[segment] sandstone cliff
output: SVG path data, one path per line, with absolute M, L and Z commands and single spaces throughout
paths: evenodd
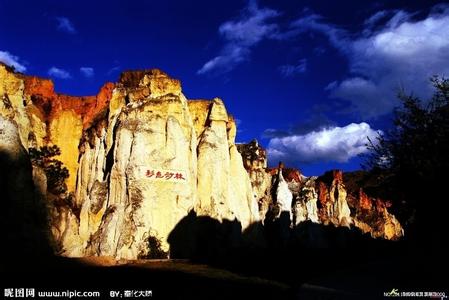
M 176 224 L 193 209 L 198 215 L 207 215 L 219 220 L 227 219 L 239 221 L 244 228 L 259 219 L 257 203 L 253 195 L 250 181 L 234 142 L 236 130 L 235 123 L 220 99 L 190 101 L 183 95 L 180 82 L 157 69 L 123 73 L 118 83 L 104 85 L 97 96 L 73 97 L 55 93 L 53 83 L 48 80 L 15 73 L 0 64 L 0 115 L 15 124 L 21 146 L 25 149 L 54 145 L 59 147 L 60 155 L 56 157 L 68 169 L 69 175 L 65 181 L 66 189 L 57 194 L 47 191 L 46 199 L 50 214 L 51 232 L 61 254 L 69 256 L 102 255 L 131 259 L 148 254 L 148 239 L 153 236 L 161 241 L 163 250 L 168 250 L 167 237 Z M 35 181 L 45 185 L 45 172 L 35 172 Z
M 232 221 L 233 227 L 243 231 L 260 221 L 275 220 L 287 215 L 287 226 L 296 226 L 306 221 L 318 224 L 332 224 L 336 226 L 356 227 L 374 237 L 397 239 L 403 235 L 402 226 L 388 210 L 385 201 L 368 197 L 361 189 L 358 194 L 348 194 L 343 181 L 343 174 L 337 170 L 318 177 L 304 177 L 299 171 L 281 166 L 274 169 L 267 169 L 265 150 L 254 141 L 249 144 L 235 145 L 236 127 L 234 119 L 228 113 L 222 100 L 188 100 L 182 92 L 181 82 L 156 69 L 124 72 L 117 83 L 106 83 L 95 96 L 75 97 L 56 93 L 50 80 L 19 74 L 0 63 L 0 149 L 8 160 L 20 162 L 10 202 L 38 201 L 45 212 L 46 226 L 38 226 L 40 234 L 44 234 L 57 253 L 66 256 L 87 256 L 94 255 L 128 259 L 151 256 L 151 241 L 160 240 L 161 253 L 170 252 L 167 239 L 177 225 L 190 216 L 209 217 L 220 222 Z M 26 185 L 23 191 L 19 191 L 21 185 Z

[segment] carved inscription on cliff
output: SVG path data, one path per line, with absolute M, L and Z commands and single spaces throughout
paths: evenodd
M 183 170 L 172 170 L 157 168 L 145 167 L 140 168 L 140 178 L 149 180 L 154 181 L 170 182 L 179 183 L 186 183 L 188 179 L 187 172 Z

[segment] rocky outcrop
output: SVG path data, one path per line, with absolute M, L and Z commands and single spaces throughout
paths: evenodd
M 68 191 L 75 192 L 76 175 L 78 167 L 79 143 L 84 130 L 88 128 L 99 119 L 103 117 L 108 107 L 114 85 L 111 83 L 106 83 L 100 90 L 97 96 L 75 97 L 61 94 L 57 94 L 54 90 L 53 82 L 49 80 L 36 77 L 20 76 L 16 76 L 23 81 L 23 90 L 21 96 L 28 111 L 27 117 L 32 121 L 34 121 L 31 132 L 37 140 L 37 145 L 40 146 L 47 144 L 56 144 L 61 150 L 61 154 L 59 158 L 69 170 L 69 177 L 67 180 Z M 34 130 L 37 126 L 38 130 Z
M 349 192 L 343 180 L 344 173 L 339 170 L 330 171 L 319 177 L 314 176 L 306 177 L 297 170 L 284 167 L 282 163 L 276 168 L 266 168 L 266 152 L 258 144 L 256 140 L 250 143 L 238 145 L 244 161 L 244 165 L 250 176 L 254 193 L 259 202 L 262 221 L 279 217 L 282 211 L 288 212 L 292 219 L 291 226 L 296 226 L 303 222 L 309 221 L 318 224 L 350 227 L 355 227 L 375 238 L 382 238 L 392 240 L 398 239 L 404 235 L 402 227 L 396 218 L 388 210 L 389 202 L 370 197 L 360 189 L 358 193 Z M 268 181 L 271 184 L 260 184 Z
M 87 154 L 86 164 L 91 165 L 89 157 L 94 159 L 94 164 L 99 165 L 98 172 L 89 172 L 97 177 L 90 179 L 90 185 L 80 186 L 90 198 L 78 200 L 83 204 L 82 211 L 86 211 L 81 218 L 83 232 L 83 240 L 87 245 L 90 254 L 129 258 L 134 258 L 146 254 L 147 248 L 146 241 L 150 235 L 154 235 L 164 241 L 173 227 L 193 206 L 197 198 L 196 181 L 197 166 L 196 153 L 196 138 L 185 98 L 178 91 L 178 95 L 172 94 L 161 95 L 161 87 L 152 83 L 151 79 L 156 80 L 161 76 L 160 72 L 150 72 L 141 78 L 141 84 L 134 86 L 126 86 L 128 81 L 120 82 L 113 96 L 114 102 L 119 101 L 124 106 L 116 109 L 116 116 L 110 117 L 108 127 L 96 130 L 93 134 L 100 133 L 94 140 L 98 143 L 91 148 L 88 141 L 84 142 L 85 148 L 103 153 L 99 156 Z M 105 194 L 107 201 L 101 202 L 101 194 Z M 106 139 L 108 135 L 114 136 L 111 140 Z
M 81 165 L 79 179 L 89 178 L 87 184 L 80 184 L 80 190 L 84 192 L 85 200 L 79 195 L 81 206 L 80 232 L 90 254 L 130 258 L 147 255 L 148 250 L 147 240 L 151 235 L 161 239 L 164 250 L 168 250 L 167 237 L 176 224 L 193 209 L 199 215 L 208 215 L 220 220 L 238 220 L 244 229 L 258 218 L 248 176 L 243 168 L 240 155 L 235 151 L 234 138 L 230 132 L 233 122 L 229 117 L 222 101 L 218 98 L 211 101 L 188 101 L 182 93 L 180 83 L 157 69 L 144 72 L 129 72 L 124 74 L 113 93 L 107 126 L 99 124 L 97 129 L 90 131 L 90 137 L 84 143 L 85 154 L 81 156 Z M 108 202 L 99 202 L 102 194 L 106 194 Z M 94 165 L 103 166 L 92 170 Z M 88 143 L 93 140 L 93 146 Z
M 116 84 L 107 83 L 96 96 L 74 97 L 55 93 L 53 83 L 48 80 L 15 73 L 0 64 L 0 95 L 4 99 L 0 114 L 18 124 L 18 135 L 24 149 L 49 145 L 58 145 L 61 154 L 57 157 L 70 172 L 66 182 L 68 192 L 57 195 L 47 192 L 45 196 L 50 214 L 50 230 L 61 254 L 69 256 L 99 255 L 130 259 L 147 256 L 150 250 L 149 239 L 160 239 L 163 250 L 169 250 L 166 239 L 177 223 L 192 210 L 199 216 L 206 215 L 219 220 L 235 220 L 244 229 L 259 219 L 258 208 L 252 189 L 250 179 L 243 166 L 242 158 L 235 144 L 236 127 L 233 118 L 229 116 L 221 99 L 190 101 L 183 95 L 180 82 L 159 70 L 152 70 L 124 72 Z M 42 186 L 46 184 L 46 175 L 38 170 L 34 173 L 36 185 Z
M 314 223 L 320 223 L 317 204 L 318 199 L 318 195 L 315 189 L 316 182 L 316 177 L 310 177 L 305 180 L 303 184 L 300 188 L 298 192 L 296 200 L 292 208 L 294 217 L 294 225 L 297 225 L 302 222 L 306 221 L 310 221 Z
M 257 140 L 254 140 L 247 144 L 237 144 L 237 149 L 240 153 L 242 157 L 244 167 L 249 176 L 252 188 L 253 195 L 257 200 L 259 211 L 259 216 L 261 220 L 264 220 L 266 214 L 272 201 L 272 195 L 271 191 L 272 187 L 272 175 L 266 171 L 267 163 L 266 151 L 258 144 Z
M 288 213 L 291 220 L 292 216 L 292 210 L 291 212 L 292 204 L 292 200 L 293 196 L 290 190 L 288 185 L 283 176 L 283 166 L 280 162 L 278 170 L 273 179 L 273 202 L 277 207 L 276 211 L 280 212 L 274 216 L 278 218 L 278 214 L 282 214 L 282 212 Z
M 387 208 L 391 206 L 391 202 L 371 197 L 364 193 L 363 189 L 360 187 L 358 195 L 350 195 L 349 197 L 350 201 L 348 201 L 352 207 L 354 212 L 353 215 L 354 225 L 365 233 L 367 233 L 376 238 L 383 238 L 391 240 L 395 240 L 398 239 L 404 235 L 404 231 L 401 225 L 394 215 L 389 212 Z
M 322 177 L 317 178 L 318 193 L 319 201 L 321 208 L 319 211 L 320 219 L 323 224 L 333 223 L 338 226 L 348 226 L 352 223 L 350 210 L 346 199 L 347 193 L 343 181 L 343 173 L 339 170 L 334 170 L 324 174 Z
M 249 180 L 241 162 L 240 154 L 236 151 L 234 143 L 235 129 L 233 134 L 231 123 L 228 131 L 228 115 L 221 99 L 214 99 L 209 111 L 207 120 L 208 126 L 204 129 L 198 142 L 198 182 L 199 200 L 196 205 L 196 210 L 201 215 L 208 215 L 218 219 L 233 219 L 236 215 L 239 220 L 245 220 L 243 224 L 245 228 L 252 221 L 257 220 L 257 208 L 254 212 L 254 199 L 251 192 L 251 186 Z M 238 204 L 241 200 L 248 203 L 245 207 Z M 231 167 L 234 169 L 232 173 Z

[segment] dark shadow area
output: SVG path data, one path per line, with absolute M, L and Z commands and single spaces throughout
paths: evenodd
M 224 260 L 229 253 L 241 245 L 241 233 L 242 229 L 241 224 L 237 220 L 233 221 L 225 220 L 222 222 L 207 216 L 199 216 L 192 210 L 188 215 L 181 220 L 169 235 L 168 240 L 170 247 L 170 258 L 191 259 L 192 261 L 214 263 L 218 263 Z
M 122 266 L 109 266 L 93 265 L 81 260 L 64 258 L 53 256 L 51 240 L 47 236 L 48 218 L 44 204 L 35 189 L 32 179 L 32 167 L 25 153 L 14 156 L 0 151 L 0 183 L 2 206 L 0 219 L 2 231 L 2 285 L 15 287 L 22 286 L 47 288 L 51 290 L 57 287 L 69 288 L 98 289 L 106 294 L 112 289 L 153 289 L 154 299 L 223 299 L 247 297 L 253 299 L 378 299 L 393 288 L 409 291 L 447 291 L 447 253 L 442 244 L 435 244 L 435 234 L 439 237 L 444 230 L 442 220 L 432 221 L 430 215 L 425 218 L 429 224 L 420 223 L 419 234 L 411 230 L 404 240 L 396 242 L 374 239 L 354 228 L 337 227 L 305 222 L 290 228 L 290 214 L 282 211 L 279 218 L 267 218 L 265 224 L 255 223 L 243 230 L 239 221 L 217 220 L 207 216 L 197 216 L 193 210 L 178 223 L 169 236 L 170 254 L 171 259 L 183 258 L 189 261 L 182 264 L 166 260 L 161 267 L 157 261 L 132 263 Z M 441 217 L 443 209 L 434 214 Z M 430 229 L 438 223 L 441 227 Z
M 29 265 L 39 261 L 50 259 L 53 255 L 53 251 L 51 246 L 51 242 L 47 234 L 48 230 L 47 218 L 45 203 L 42 202 L 35 190 L 32 177 L 32 169 L 30 161 L 24 149 L 19 149 L 13 154 L 10 152 L 0 151 L 0 197 L 1 201 L 0 218 L 1 235 L 2 239 L 1 254 L 1 264 L 0 268 L 3 270 L 16 269 L 27 269 Z
M 250 299 L 285 299 L 290 298 L 291 290 L 281 285 L 264 280 L 236 276 L 226 271 L 196 264 L 167 261 L 160 262 L 156 261 L 141 262 L 135 265 L 131 264 L 120 266 L 93 266 L 74 259 L 60 258 L 55 258 L 46 267 L 30 268 L 28 272 L 21 273 L 13 272 L 1 282 L 5 287 L 16 286 L 34 287 L 38 290 L 52 291 L 56 290 L 77 289 L 83 291 L 100 291 L 103 298 L 109 299 L 109 294 L 111 290 L 123 292 L 127 290 L 152 290 L 153 296 L 145 299 L 231 299 L 244 297 Z
M 430 289 L 445 291 L 447 277 L 437 270 L 447 270 L 447 259 L 444 253 L 423 247 L 418 247 L 406 240 L 396 242 L 380 239 L 373 239 L 369 234 L 364 234 L 355 228 L 327 226 L 310 222 L 304 222 L 290 229 L 290 215 L 286 212 L 282 212 L 280 217 L 264 224 L 254 223 L 240 234 L 238 230 L 240 223 L 227 221 L 220 222 L 209 217 L 197 216 L 192 212 L 179 223 L 170 234 L 171 258 L 186 258 L 248 276 L 255 276 L 287 284 L 292 288 L 291 292 L 294 298 L 309 299 L 352 299 L 383 298 L 383 292 L 387 292 L 394 288 L 426 291 Z

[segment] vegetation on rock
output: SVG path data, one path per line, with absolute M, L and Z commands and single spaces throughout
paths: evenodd
M 139 254 L 139 258 L 144 259 L 164 259 L 168 258 L 168 252 L 163 249 L 161 241 L 157 236 L 156 234 L 150 233 L 147 238 L 146 241 L 148 248 L 144 251 Z
M 53 157 L 60 155 L 61 153 L 60 149 L 55 145 L 51 146 L 45 146 L 39 149 L 35 148 L 29 148 L 29 153 L 32 164 L 43 169 L 46 175 L 47 179 L 47 187 L 48 191 L 56 195 L 65 193 L 67 191 L 67 187 L 65 181 L 69 176 L 69 172 L 67 168 L 63 166 L 62 162 Z

